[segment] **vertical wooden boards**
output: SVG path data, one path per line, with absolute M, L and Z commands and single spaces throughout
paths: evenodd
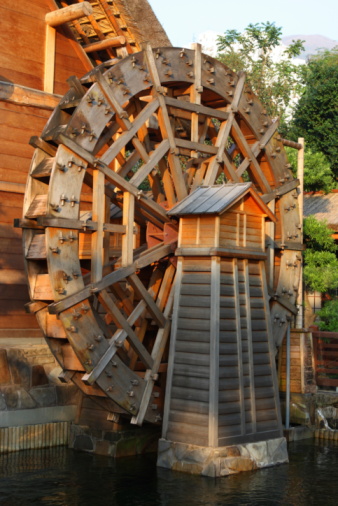
M 45 50 L 44 73 L 44 83 L 43 90 L 48 93 L 54 93 L 54 85 L 55 63 L 55 58 L 56 36 L 56 32 L 55 28 L 47 24 L 45 28 Z
M 103 225 L 105 222 L 105 213 L 106 215 L 104 192 L 105 178 L 103 173 L 97 170 L 93 170 L 93 198 L 92 217 L 93 221 L 97 222 L 97 230 L 92 234 L 91 249 L 91 282 L 97 282 L 102 278 L 102 274 L 104 257 L 104 236 Z
M 270 353 L 272 338 L 265 275 L 262 261 L 246 260 L 222 260 L 221 265 L 220 375 L 219 438 L 219 446 L 226 445 L 240 440 L 257 441 L 281 436 L 278 392 L 275 381 L 276 369 Z M 232 310 L 233 320 L 229 319 L 230 315 Z
M 122 237 L 122 266 L 127 266 L 133 264 L 133 258 L 134 226 L 134 219 L 135 197 L 128 192 L 124 192 L 123 201 L 123 223 L 126 227 L 126 233 Z
M 163 435 L 166 439 L 205 446 L 209 445 L 209 406 L 210 384 L 210 319 L 211 297 L 211 258 L 185 258 L 180 260 L 178 265 L 174 308 L 173 313 L 170 358 L 168 366 L 168 373 L 165 410 L 163 424 Z M 215 336 L 217 331 L 214 326 Z
M 208 445 L 211 447 L 218 447 L 218 418 L 219 396 L 219 350 L 220 328 L 219 324 L 220 316 L 220 257 L 211 257 L 211 281 L 210 312 L 210 362 L 209 369 L 210 373 L 209 396 L 209 432 Z

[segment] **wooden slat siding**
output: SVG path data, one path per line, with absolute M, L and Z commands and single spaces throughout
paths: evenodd
M 209 315 L 210 323 L 210 371 L 209 394 L 209 418 L 208 422 L 209 430 L 209 447 L 218 447 L 218 407 L 219 401 L 218 397 L 219 389 L 219 362 L 218 358 L 219 354 L 219 350 L 220 328 L 219 324 L 220 316 L 220 257 L 212 257 L 211 262 L 211 303 Z
M 25 86 L 39 90 L 43 90 L 43 76 L 45 60 L 44 48 L 45 34 L 45 24 L 44 17 L 46 13 L 50 11 L 50 3 L 46 0 L 34 2 L 34 8 L 25 0 L 15 3 L 2 0 L 0 8 L 0 43 L 0 73 L 3 79 Z M 68 88 L 66 80 L 71 74 L 80 77 L 88 70 L 83 64 L 62 28 L 58 28 L 56 36 L 55 88 L 55 93 L 64 94 Z M 7 29 L 11 26 L 15 27 L 15 36 Z
M 241 435 L 241 388 L 240 373 L 238 367 L 237 327 L 235 318 L 233 320 L 225 319 L 220 317 L 220 329 L 219 370 L 220 379 L 219 388 L 219 414 L 218 412 L 219 432 L 218 437 L 224 437 L 224 433 L 228 437 Z M 229 259 L 221 261 L 220 274 L 220 307 L 230 307 L 233 311 L 236 318 L 237 313 L 236 309 L 235 290 L 235 280 L 233 274 L 233 261 Z M 229 402 L 220 402 L 225 391 L 228 394 Z M 232 422 L 226 421 L 225 417 L 230 414 L 236 416 L 236 422 L 232 417 Z M 234 414 L 234 400 L 236 403 L 237 409 Z M 230 366 L 229 362 L 234 365 Z
M 24 269 L 22 247 L 21 235 L 21 231 L 13 228 L 13 219 L 22 216 L 23 195 L 4 192 L 0 192 L 0 252 L 1 258 L 0 281 L 0 329 L 23 329 L 20 333 L 20 337 L 29 337 L 29 331 L 26 335 L 24 329 L 34 329 L 38 328 L 38 324 L 34 315 L 26 314 L 24 308 L 24 304 L 29 301 L 29 297 Z
M 244 214 L 236 212 L 229 212 L 220 217 L 220 246 L 223 247 L 232 246 L 247 247 L 251 249 L 255 249 L 262 250 L 262 217 L 248 214 Z
M 301 343 L 299 334 L 291 334 L 290 345 L 291 343 L 290 350 L 291 361 L 290 376 L 290 391 L 294 393 L 302 393 L 302 370 L 301 366 L 302 362 L 301 357 Z M 282 345 L 280 349 L 279 364 L 279 389 L 284 392 L 286 391 L 286 340 L 284 339 Z
M 172 318 L 172 322 L 169 352 L 168 367 L 166 387 L 165 400 L 163 415 L 162 434 L 162 438 L 168 439 L 169 415 L 170 415 L 172 396 L 172 385 L 174 370 L 174 359 L 176 359 L 175 350 L 177 331 L 177 326 L 179 303 L 179 297 L 182 281 L 182 276 L 183 260 L 181 256 L 178 259 L 176 274 L 174 284 L 175 282 L 174 293 L 174 304 Z
M 262 283 L 263 297 L 265 308 L 265 318 L 267 329 L 266 331 L 262 332 L 262 336 L 266 336 L 268 347 L 269 365 L 267 366 L 255 363 L 255 357 L 254 360 L 255 388 L 262 386 L 272 386 L 273 390 L 273 394 L 270 399 L 274 398 L 275 403 L 274 412 L 274 417 L 271 416 L 271 412 L 269 412 L 264 409 L 259 411 L 260 404 L 257 405 L 257 431 L 270 430 L 279 430 L 282 435 L 282 427 L 279 401 L 278 384 L 274 352 L 272 327 L 269 306 L 269 301 L 265 266 L 264 262 L 259 262 Z M 254 356 L 256 352 L 258 342 L 253 341 L 253 346 Z M 269 399 L 268 394 L 264 399 Z
M 211 258 L 195 259 L 182 259 L 182 270 L 180 287 L 177 293 L 176 305 L 174 309 L 172 338 L 176 340 L 170 352 L 172 359 L 172 374 L 168 414 L 165 437 L 172 440 L 201 445 L 209 445 L 208 427 L 209 423 L 209 412 L 208 405 L 210 397 L 209 387 L 210 383 L 210 300 L 211 270 Z M 196 293 L 196 288 L 202 287 L 202 294 Z M 191 298 L 193 298 L 193 308 L 190 312 L 191 304 Z M 200 406 L 205 406 L 201 413 Z M 208 294 L 207 300 L 203 292 Z

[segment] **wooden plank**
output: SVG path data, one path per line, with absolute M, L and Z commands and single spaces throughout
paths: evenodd
M 140 167 L 138 170 L 130 180 L 130 183 L 137 187 L 141 184 L 159 162 L 163 158 L 167 152 L 169 148 L 169 141 L 165 138 L 159 145 L 151 154 L 147 163 Z
M 123 329 L 118 329 L 110 340 L 109 347 L 91 372 L 84 375 L 82 379 L 86 384 L 93 384 L 104 371 L 107 365 L 117 352 L 119 348 L 116 346 L 115 341 L 119 341 L 121 344 L 127 337 L 127 332 Z M 127 319 L 128 324 L 131 326 L 135 324 L 135 323 L 145 310 L 146 306 L 145 301 L 141 300 L 132 312 Z
M 171 408 L 171 400 L 173 396 L 172 385 L 173 387 L 174 365 L 177 359 L 176 350 L 177 327 L 178 319 L 178 315 L 180 292 L 182 282 L 183 260 L 181 256 L 178 261 L 173 291 L 174 296 L 173 301 L 172 331 L 170 342 L 167 379 L 165 399 L 162 430 L 162 437 L 167 438 L 168 434 L 170 410 Z
M 149 73 L 151 77 L 154 87 L 154 93 L 157 97 L 159 102 L 160 108 L 158 115 L 158 118 L 161 132 L 163 139 L 168 139 L 170 146 L 170 152 L 168 156 L 168 160 L 178 200 L 181 200 L 187 196 L 187 190 L 182 171 L 180 161 L 177 155 L 178 154 L 168 112 L 163 94 L 163 88 L 159 77 L 153 52 L 150 44 L 147 44 L 145 51 L 146 59 Z
M 214 184 L 217 177 L 218 172 L 219 168 L 219 164 L 223 161 L 224 157 L 224 152 L 226 145 L 234 119 L 234 113 L 230 111 L 229 116 L 227 121 L 222 123 L 219 130 L 215 145 L 217 149 L 216 156 L 211 159 L 203 184 L 210 185 Z
M 50 314 L 56 314 L 60 313 L 82 301 L 88 298 L 94 293 L 96 293 L 124 279 L 129 275 L 133 273 L 136 269 L 135 265 L 131 265 L 131 266 L 119 269 L 109 274 L 102 278 L 99 282 L 90 284 L 86 287 L 78 292 L 58 302 L 49 305 L 48 310 Z
M 61 25 L 67 22 L 89 16 L 94 12 L 92 6 L 89 1 L 84 1 L 84 2 L 77 4 L 70 5 L 66 7 L 59 9 L 50 12 L 45 15 L 45 23 L 52 27 L 56 27 Z
M 16 104 L 44 109 L 50 111 L 54 110 L 61 98 L 61 95 L 57 95 L 44 92 L 31 88 L 8 82 L 0 81 L 0 100 Z
M 47 213 L 47 195 L 42 195 L 40 194 L 35 196 L 30 205 L 25 215 L 25 218 L 27 218 L 31 219 L 36 218 L 39 216 L 45 216 Z
M 106 290 L 102 290 L 98 297 L 100 302 L 111 315 L 113 318 L 121 327 L 127 334 L 127 338 L 130 345 L 138 355 L 144 364 L 150 369 L 153 365 L 153 360 L 149 353 L 139 340 L 137 336 L 132 328 L 114 303 L 109 295 Z
M 133 275 L 128 276 L 128 280 L 131 285 L 136 292 L 145 302 L 147 306 L 149 312 L 161 329 L 165 326 L 166 320 L 163 314 L 159 309 L 154 300 L 146 289 L 145 287 L 136 274 L 131 274 Z
M 237 353 L 238 361 L 237 365 L 238 369 L 238 386 L 239 390 L 240 410 L 240 431 L 243 436 L 245 433 L 245 416 L 244 393 L 243 364 L 242 355 L 242 345 L 241 322 L 239 302 L 239 291 L 238 268 L 238 263 L 237 259 L 233 259 L 233 280 L 234 294 L 236 317 L 236 329 Z
M 56 30 L 52 26 L 46 25 L 45 34 L 45 50 L 44 73 L 44 83 L 43 87 L 45 92 L 53 94 L 54 90 L 55 61 Z
M 256 403 L 254 383 L 254 359 L 253 355 L 252 332 L 252 319 L 253 315 L 258 316 L 257 315 L 257 311 L 255 308 L 253 314 L 251 313 L 250 294 L 250 277 L 248 261 L 244 260 L 245 295 L 246 324 L 247 330 L 248 352 L 249 369 L 250 383 L 250 401 L 251 407 L 252 427 L 252 431 L 256 433 Z M 263 317 L 265 317 L 265 313 L 263 311 Z
M 123 36 L 118 36 L 116 37 L 107 37 L 106 39 L 98 41 L 98 42 L 91 43 L 83 46 L 84 51 L 87 53 L 104 50 L 108 48 L 117 47 L 121 47 L 125 45 L 126 43 L 126 38 Z
M 184 100 L 179 100 L 165 95 L 165 102 L 167 106 L 177 108 L 175 109 L 180 109 L 194 113 L 199 114 L 202 116 L 207 116 L 218 119 L 223 121 L 227 120 L 229 114 L 228 112 L 204 106 L 196 103 L 192 103 Z
M 271 192 L 261 196 L 261 199 L 266 203 L 270 202 L 272 200 L 277 197 L 280 197 L 293 190 L 297 188 L 300 184 L 299 180 L 295 179 L 280 186 Z
M 209 320 L 210 328 L 210 349 L 209 353 L 210 357 L 210 364 L 209 369 L 210 373 L 209 384 L 209 397 L 208 430 L 208 443 L 210 447 L 218 447 L 218 422 L 219 414 L 218 410 L 219 376 L 219 342 L 220 298 L 220 257 L 212 257 L 211 262 L 211 304 Z
M 105 178 L 103 173 L 97 170 L 93 170 L 93 195 L 92 218 L 97 224 L 97 229 L 93 232 L 91 240 L 91 279 L 92 283 L 100 281 L 102 276 L 104 257 L 104 236 L 103 225 L 105 221 L 105 200 L 104 196 Z
M 155 360 L 152 369 L 147 369 L 145 376 L 146 385 L 140 405 L 140 408 L 137 416 L 131 419 L 131 423 L 134 424 L 141 425 L 146 415 L 150 399 L 157 376 L 165 348 L 170 334 L 171 326 L 170 316 L 172 311 L 174 300 L 174 285 L 172 285 L 165 310 L 164 315 L 166 322 L 164 327 L 159 329 L 157 333 L 151 356 Z
M 258 162 L 244 136 L 237 122 L 235 119 L 233 123 L 232 134 L 234 139 L 244 155 L 250 160 L 250 166 L 253 173 L 257 181 L 261 188 L 264 193 L 268 193 L 272 190 Z
M 121 264 L 123 268 L 133 263 L 133 253 L 134 231 L 134 223 L 135 201 L 135 197 L 128 192 L 124 192 L 123 197 L 123 226 L 125 227 L 126 231 L 122 238 L 122 259 Z

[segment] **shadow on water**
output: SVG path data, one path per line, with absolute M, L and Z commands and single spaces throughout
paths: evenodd
M 290 464 L 218 479 L 198 477 L 156 468 L 156 454 L 116 460 L 77 452 L 63 448 L 20 452 L 0 456 L 0 505 L 17 506 L 35 504 L 57 506 L 162 506 L 201 505 L 205 506 L 238 505 L 263 506 L 267 505 L 300 506 L 317 505 L 333 506 L 337 504 L 338 458 L 338 446 L 329 443 L 323 444 L 311 441 L 293 443 L 289 448 Z

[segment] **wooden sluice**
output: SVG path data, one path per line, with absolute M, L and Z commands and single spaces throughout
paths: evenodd
M 170 357 L 163 432 L 165 439 L 194 445 L 217 447 L 237 443 L 258 441 L 282 436 L 268 295 L 264 261 L 266 257 L 265 248 L 265 220 L 277 221 L 270 210 L 259 198 L 251 187 L 251 183 L 239 183 L 197 189 L 170 211 L 171 215 L 180 217 L 180 232 L 178 248 L 178 266 Z M 185 229 L 190 231 L 191 235 L 184 233 Z

